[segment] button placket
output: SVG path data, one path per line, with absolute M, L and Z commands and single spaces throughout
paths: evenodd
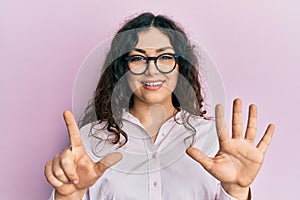
M 148 159 L 149 165 L 149 190 L 150 188 L 149 195 L 149 199 L 154 200 L 160 200 L 161 198 L 161 181 L 160 166 L 161 168 L 160 162 L 159 155 L 157 151 L 155 150 L 151 152 L 149 152 L 149 161 Z
M 149 175 L 149 190 L 150 188 L 149 195 L 149 199 L 154 200 L 161 200 L 161 179 L 160 170 L 155 170 L 157 171 L 150 172 Z

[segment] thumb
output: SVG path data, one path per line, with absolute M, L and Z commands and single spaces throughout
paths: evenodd
M 102 159 L 96 163 L 95 168 L 96 174 L 100 176 L 110 167 L 117 163 L 118 162 L 122 159 L 122 154 L 118 152 L 114 152 L 107 155 Z
M 186 151 L 187 154 L 192 158 L 199 163 L 207 170 L 211 169 L 212 165 L 213 164 L 212 159 L 207 156 L 201 151 L 198 149 L 193 147 L 189 147 Z

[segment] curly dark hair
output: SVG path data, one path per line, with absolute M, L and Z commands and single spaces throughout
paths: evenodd
M 107 139 L 110 143 L 117 144 L 120 140 L 122 134 L 125 138 L 125 144 L 127 141 L 127 135 L 122 129 L 122 116 L 124 109 L 133 107 L 134 102 L 132 92 L 129 87 L 127 82 L 123 80 L 122 84 L 118 84 L 128 70 L 127 63 L 125 58 L 128 54 L 136 45 L 138 41 L 138 33 L 142 31 L 146 31 L 153 26 L 158 29 L 170 39 L 170 42 L 179 58 L 178 57 L 179 75 L 176 87 L 172 93 L 172 101 L 173 105 L 178 111 L 181 110 L 183 122 L 184 126 L 195 134 L 197 132 L 189 122 L 189 118 L 193 115 L 204 117 L 205 112 L 203 109 L 203 98 L 201 94 L 201 87 L 198 68 L 199 68 L 199 63 L 194 47 L 181 27 L 172 20 L 165 16 L 161 15 L 157 15 L 147 12 L 140 15 L 126 22 L 120 30 L 116 34 L 111 43 L 111 47 L 107 55 L 104 65 L 103 71 L 99 81 L 93 98 L 86 109 L 85 114 L 79 125 L 81 127 L 89 123 L 98 124 L 103 123 L 106 125 L 102 128 L 109 132 Z M 91 132 L 91 135 L 99 139 L 97 135 Z

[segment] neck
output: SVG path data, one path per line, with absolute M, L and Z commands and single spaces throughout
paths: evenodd
M 154 104 L 148 104 L 139 100 L 135 99 L 134 104 L 134 106 L 130 109 L 130 113 L 139 119 L 139 120 L 142 124 L 148 133 L 152 138 L 153 141 L 155 141 L 156 137 L 161 126 L 165 121 L 172 117 L 173 117 L 176 112 L 176 110 L 172 104 L 171 101 L 167 101 L 170 103 Z

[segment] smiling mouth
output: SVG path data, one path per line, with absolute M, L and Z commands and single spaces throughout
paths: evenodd
M 154 87 L 160 86 L 166 81 L 142 81 L 141 83 L 145 86 Z

